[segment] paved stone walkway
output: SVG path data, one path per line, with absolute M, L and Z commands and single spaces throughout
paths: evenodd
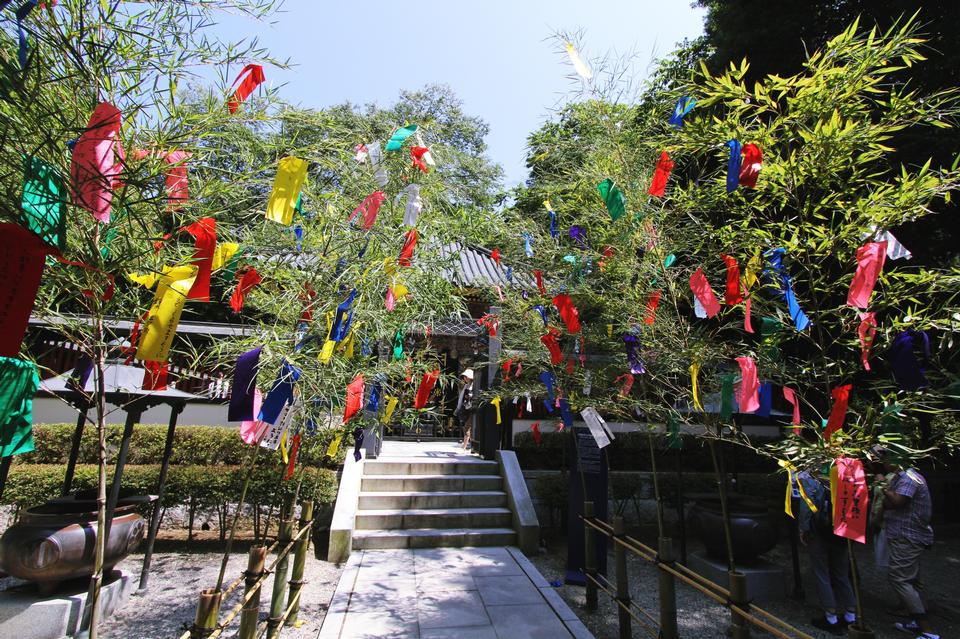
M 333 597 L 318 639 L 406 638 L 419 639 L 536 639 L 594 638 L 555 591 L 518 549 L 510 547 L 486 548 L 444 548 L 354 551 L 350 556 Z

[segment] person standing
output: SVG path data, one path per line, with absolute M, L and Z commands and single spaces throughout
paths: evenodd
M 464 435 L 462 446 L 464 450 L 470 450 L 473 419 L 473 387 L 474 373 L 472 369 L 466 368 L 461 375 L 462 387 L 459 394 L 456 408 L 453 414 L 460 420 Z
M 856 622 L 856 601 L 850 578 L 850 568 L 848 551 L 845 540 L 834 534 L 832 522 L 832 511 L 828 487 L 807 472 L 800 472 L 798 478 L 807 497 L 818 510 L 814 513 L 805 499 L 797 500 L 797 519 L 801 543 L 807 548 L 811 569 L 813 573 L 818 595 L 824 614 L 811 619 L 811 624 L 834 635 L 843 635 L 848 624 Z
M 882 458 L 886 471 L 894 473 L 894 477 L 883 491 L 884 529 L 889 550 L 889 563 L 888 576 L 902 604 L 912 618 L 909 622 L 899 622 L 894 625 L 897 630 L 915 635 L 919 639 L 939 639 L 939 635 L 933 631 L 921 595 L 922 588 L 919 577 L 922 552 L 931 547 L 934 538 L 931 526 L 932 504 L 926 480 L 915 468 L 904 468 L 894 462 L 889 451 L 884 451 Z

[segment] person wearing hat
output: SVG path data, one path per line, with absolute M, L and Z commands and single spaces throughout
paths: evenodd
M 465 450 L 469 450 L 472 432 L 473 412 L 473 387 L 474 373 L 472 369 L 466 368 L 461 375 L 463 385 L 459 394 L 457 405 L 454 414 L 460 422 L 463 428 L 464 436 L 462 446 Z
M 932 512 L 931 496 L 925 479 L 914 467 L 905 468 L 904 460 L 894 450 L 878 447 L 874 449 L 887 471 L 895 474 L 883 491 L 883 524 L 889 550 L 889 564 L 888 575 L 893 587 L 906 610 L 912 618 L 909 622 L 899 622 L 895 624 L 896 629 L 913 635 L 919 639 L 939 639 L 939 635 L 933 631 L 922 599 L 919 575 L 922 552 L 932 546 L 934 537 L 930 523 Z M 884 480 L 881 474 L 876 481 Z

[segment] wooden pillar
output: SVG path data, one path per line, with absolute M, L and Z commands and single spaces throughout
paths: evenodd
M 104 535 L 105 547 L 109 547 L 109 537 L 112 526 L 112 521 L 119 498 L 123 472 L 124 470 L 135 423 L 139 421 L 144 407 L 138 400 L 134 400 L 126 409 L 127 414 L 123 433 L 110 492 L 106 506 L 105 531 Z
M 62 489 L 61 496 L 66 496 L 71 492 L 73 479 L 81 445 L 83 431 L 86 421 L 87 413 L 89 408 L 88 404 L 84 403 L 77 406 L 79 413 L 73 437 Z

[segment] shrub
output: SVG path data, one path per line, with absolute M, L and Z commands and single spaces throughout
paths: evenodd
M 236 465 L 201 466 L 197 465 L 171 466 L 165 491 L 164 506 L 193 503 L 198 506 L 215 506 L 238 502 L 246 474 L 245 467 Z M 64 466 L 59 464 L 19 464 L 12 465 L 1 503 L 27 508 L 37 505 L 60 495 L 64 474 Z M 283 497 L 294 493 L 299 475 L 288 481 L 280 481 L 280 464 L 263 464 L 257 466 L 252 476 L 247 498 L 248 503 L 273 503 Z M 328 504 L 335 500 L 337 488 L 336 473 L 328 469 L 303 467 L 300 499 L 311 497 L 319 504 Z M 124 468 L 122 486 L 141 494 L 156 493 L 160 465 L 146 465 L 129 465 Z M 95 489 L 98 470 L 95 465 L 81 464 L 75 469 L 74 490 Z M 113 477 L 113 468 L 108 470 L 108 483 Z
M 196 426 L 184 425 L 176 428 L 171 463 L 175 465 L 190 465 L 207 466 L 244 464 L 249 455 L 250 448 L 241 441 L 236 428 L 209 426 Z M 17 457 L 17 463 L 50 464 L 65 464 L 69 456 L 75 424 L 43 424 L 34 426 L 35 452 Z M 156 464 L 161 462 L 167 429 L 165 425 L 138 424 L 134 428 L 128 455 L 128 465 Z M 350 437 L 346 439 L 334 459 L 326 458 L 327 447 L 337 432 L 333 429 L 320 429 L 315 436 L 304 436 L 300 449 L 300 461 L 307 465 L 334 469 L 342 465 Z M 97 460 L 96 429 L 89 425 L 84 429 L 78 461 L 81 464 L 95 464 Z M 122 439 L 123 425 L 107 425 L 107 440 L 108 463 L 113 464 Z
M 557 470 L 569 467 L 571 436 L 569 430 L 557 433 L 544 433 L 539 447 L 529 432 L 519 433 L 515 439 L 515 450 L 521 467 L 526 470 Z M 686 435 L 682 436 L 683 448 L 680 453 L 665 448 L 665 437 L 656 437 L 654 441 L 659 472 L 669 472 L 675 470 L 678 456 L 685 471 L 712 473 L 714 469 L 709 447 L 700 439 Z M 638 432 L 616 433 L 616 438 L 605 450 L 611 471 L 652 471 L 647 433 Z M 732 444 L 721 444 L 717 451 L 723 450 L 725 465 L 727 472 L 748 472 L 775 473 L 778 465 L 773 460 Z

